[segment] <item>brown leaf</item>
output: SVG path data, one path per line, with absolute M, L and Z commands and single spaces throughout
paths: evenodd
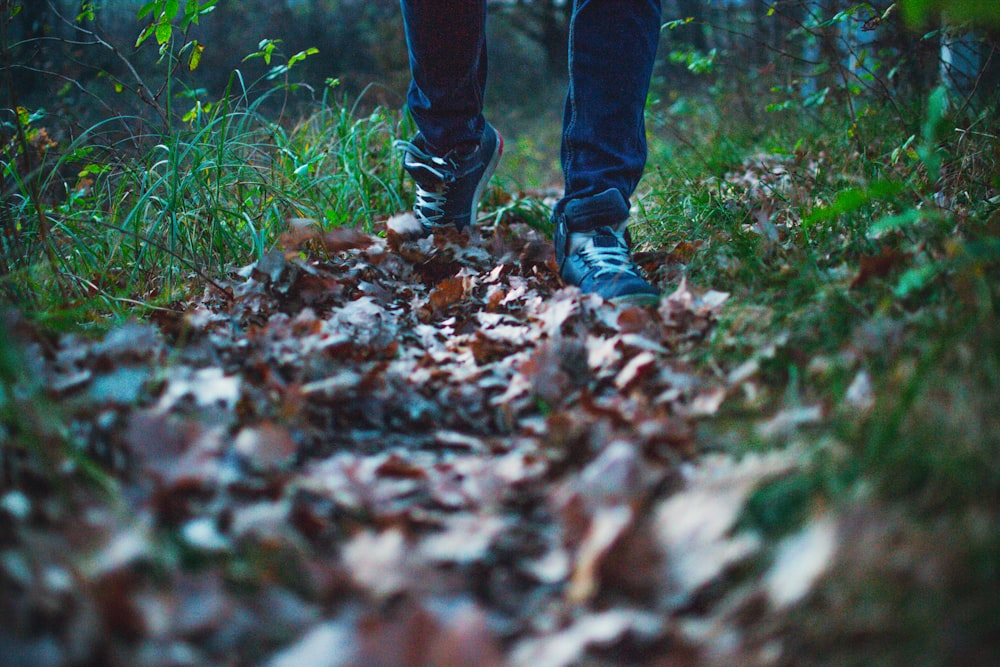
M 522 271 L 529 272 L 535 267 L 546 267 L 555 262 L 554 248 L 551 242 L 535 239 L 531 239 L 520 252 L 519 261 Z
M 532 395 L 543 400 L 551 406 L 562 405 L 571 395 L 573 390 L 586 384 L 590 375 L 587 363 L 587 352 L 585 347 L 576 340 L 562 338 L 541 344 L 531 356 L 518 367 L 518 373 L 524 376 L 530 384 Z
M 111 634 L 130 639 L 136 639 L 145 635 L 149 627 L 145 616 L 136 605 L 135 592 L 138 585 L 137 577 L 131 570 L 119 570 L 103 578 L 97 585 L 95 595 L 105 624 Z
M 355 665 L 355 646 L 354 627 L 342 621 L 328 621 L 316 626 L 302 636 L 298 641 L 274 654 L 264 667 L 347 667 Z
M 203 426 L 199 423 L 152 411 L 145 410 L 133 413 L 123 434 L 124 445 L 147 470 L 166 477 L 174 475 L 179 461 L 203 431 Z
M 682 241 L 677 244 L 670 253 L 667 258 L 668 261 L 682 263 L 688 263 L 694 256 L 700 246 L 700 242 L 695 243 L 686 241 Z
M 456 612 L 450 622 L 438 636 L 430 647 L 428 665 L 435 667 L 465 667 L 471 665 L 478 667 L 501 667 L 504 663 L 500 650 L 500 645 L 497 639 L 487 626 L 487 620 L 482 612 L 475 610 Z
M 342 252 L 348 250 L 369 248 L 374 242 L 372 237 L 357 230 L 357 229 L 344 227 L 330 230 L 322 234 L 321 239 L 322 247 L 329 253 Z
M 652 338 L 656 332 L 657 324 L 653 317 L 646 308 L 633 307 L 624 309 L 619 315 L 617 322 L 620 332 L 624 334 L 641 334 Z
M 408 602 L 390 618 L 366 618 L 359 626 L 361 638 L 360 654 L 354 664 L 360 667 L 390 666 L 397 667 L 500 667 L 503 663 L 497 639 L 487 625 L 485 615 L 471 602 L 460 598 L 448 601 L 448 606 L 437 605 L 434 613 L 416 603 Z
M 701 587 L 716 578 L 731 564 L 747 557 L 760 547 L 760 537 L 750 533 L 730 534 L 751 491 L 764 480 L 789 470 L 796 464 L 787 452 L 766 456 L 751 455 L 738 462 L 722 455 L 705 457 L 690 471 L 686 489 L 658 503 L 653 515 L 654 531 L 667 558 L 668 586 L 663 591 L 668 597 L 683 601 Z
M 370 247 L 374 242 L 372 237 L 354 228 L 346 227 L 339 227 L 323 232 L 315 221 L 301 218 L 289 219 L 289 231 L 280 235 L 278 239 L 278 245 L 286 250 L 299 251 L 312 242 L 327 253 L 336 253 L 356 249 L 362 249 Z
M 513 667 L 565 667 L 580 664 L 588 648 L 612 646 L 629 633 L 639 636 L 656 637 L 663 632 L 662 619 L 655 615 L 624 609 L 612 609 L 607 611 L 582 615 L 568 627 L 551 635 L 523 640 L 515 646 L 507 664 Z
M 913 254 L 903 252 L 893 248 L 883 248 L 878 255 L 870 256 L 862 256 L 860 259 L 858 272 L 852 280 L 850 286 L 852 288 L 862 287 L 875 277 L 885 277 L 894 269 L 898 267 L 911 258 Z
M 641 352 L 632 358 L 623 368 L 614 381 L 615 386 L 620 390 L 626 391 L 639 380 L 653 372 L 656 366 L 656 356 L 649 352 Z
M 422 480 L 427 479 L 427 473 L 426 469 L 422 467 L 404 459 L 397 454 L 393 453 L 376 468 L 375 473 L 380 476 L 404 479 L 415 479 Z
M 630 525 L 633 520 L 633 514 L 629 506 L 610 506 L 598 508 L 591 520 L 589 529 L 579 548 L 569 586 L 566 595 L 571 604 L 578 605 L 588 602 L 597 592 L 599 587 L 598 572 L 603 560 L 616 541 Z
M 265 422 L 253 427 L 243 428 L 236 437 L 233 443 L 233 449 L 238 454 L 255 470 L 261 472 L 271 472 L 287 468 L 294 460 L 298 452 L 298 446 L 289 433 L 287 429 L 270 422 Z
M 433 313 L 440 313 L 450 306 L 458 302 L 465 296 L 466 288 L 466 279 L 458 277 L 454 277 L 444 279 L 432 290 L 429 296 L 429 304 Z

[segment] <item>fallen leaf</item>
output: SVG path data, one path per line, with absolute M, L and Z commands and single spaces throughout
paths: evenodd
M 869 373 L 864 370 L 860 370 L 855 376 L 844 395 L 844 400 L 846 404 L 863 412 L 867 412 L 873 408 L 875 403 L 875 399 L 874 388 Z
M 211 406 L 216 405 L 231 410 L 239 398 L 240 386 L 240 378 L 236 376 L 226 375 L 223 369 L 215 367 L 196 369 L 185 366 L 171 367 L 167 374 L 166 386 L 157 405 L 157 410 L 163 412 L 171 410 L 179 401 L 190 396 L 198 406 Z
M 298 446 L 286 429 L 273 423 L 265 422 L 253 427 L 244 428 L 237 435 L 233 443 L 233 450 L 254 470 L 267 473 L 287 468 L 293 463 L 298 452 Z
M 422 226 L 415 216 L 410 210 L 393 216 L 388 219 L 386 223 L 387 228 L 394 233 L 405 239 L 418 237 L 423 234 L 423 230 Z
M 764 577 L 764 585 L 772 604 L 779 608 L 790 606 L 803 599 L 808 593 L 816 581 L 831 565 L 835 554 L 838 540 L 837 527 L 835 522 L 830 516 L 822 516 L 812 520 L 799 532 L 784 539 L 777 547 L 773 564 Z
M 162 344 L 157 329 L 149 324 L 134 322 L 129 322 L 110 331 L 105 338 L 93 347 L 93 354 L 104 359 L 115 365 L 127 362 L 147 360 L 157 355 L 162 349 Z
M 617 376 L 614 381 L 615 386 L 619 389 L 625 391 L 640 378 L 654 370 L 656 362 L 656 356 L 649 352 L 642 352 L 634 357 L 628 362 Z
M 822 419 L 823 415 L 822 406 L 804 406 L 782 410 L 776 414 L 769 420 L 758 425 L 756 430 L 761 437 L 770 439 L 789 435 L 802 425 L 816 423 Z
M 283 649 L 274 655 L 265 663 L 266 667 L 346 667 L 355 665 L 356 642 L 353 627 L 347 623 L 335 621 L 329 621 L 318 625 L 302 636 L 296 643 Z
M 367 531 L 360 533 L 344 546 L 342 556 L 344 562 L 356 582 L 376 598 L 385 599 L 404 591 L 414 582 L 416 573 L 412 570 L 408 556 L 410 548 L 401 530 L 394 528 L 378 533 Z
M 881 249 L 878 255 L 865 255 L 860 258 L 858 271 L 850 283 L 850 288 L 857 288 L 862 287 L 872 279 L 886 277 L 891 271 L 905 263 L 912 257 L 911 253 L 903 252 L 893 248 L 886 247 Z
M 451 563 L 467 565 L 485 558 L 494 540 L 507 526 L 508 522 L 496 516 L 480 516 L 469 513 L 448 518 L 444 531 L 424 538 L 420 543 L 418 549 L 420 555 L 430 561 L 440 563 Z
M 515 646 L 510 657 L 509 664 L 513 667 L 566 667 L 580 663 L 589 647 L 606 647 L 621 639 L 628 632 L 639 636 L 654 637 L 663 632 L 662 619 L 655 615 L 624 609 L 612 609 L 599 613 L 586 614 L 576 620 L 566 629 L 548 636 L 524 640 Z
M 260 282 L 265 283 L 277 284 L 285 273 L 288 265 L 285 257 L 283 253 L 276 249 L 272 249 L 264 254 L 254 266 L 251 275 L 254 279 Z
M 670 589 L 664 591 L 675 605 L 687 599 L 697 590 L 721 574 L 727 566 L 746 557 L 760 549 L 760 537 L 752 533 L 730 534 L 751 491 L 765 480 L 790 469 L 795 463 L 789 454 L 780 452 L 767 456 L 748 455 L 738 462 L 723 456 L 708 456 L 687 471 L 687 484 L 683 490 L 657 504 L 653 516 L 653 529 L 666 556 Z
M 683 415 L 690 417 L 707 417 L 716 414 L 721 406 L 727 395 L 726 389 L 722 387 L 717 387 L 707 391 L 699 393 L 689 404 L 680 406 L 677 411 Z
M 458 277 L 452 277 L 441 281 L 431 292 L 428 298 L 429 305 L 434 313 L 440 313 L 450 306 L 463 299 L 466 293 L 466 280 Z
M 574 567 L 567 592 L 567 599 L 574 605 L 583 604 L 593 598 L 599 588 L 598 571 L 603 559 L 614 543 L 630 525 L 633 519 L 632 511 L 628 506 L 598 507 L 591 520 L 588 532 L 578 550 Z
M 181 535 L 185 543 L 193 549 L 204 552 L 220 552 L 227 551 L 231 546 L 230 541 L 223 535 L 219 531 L 214 520 L 208 517 L 201 517 L 190 521 L 181 528 Z

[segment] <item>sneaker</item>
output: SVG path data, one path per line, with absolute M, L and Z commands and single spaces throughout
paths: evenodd
M 571 201 L 563 214 L 556 216 L 555 242 L 556 258 L 561 277 L 565 283 L 579 287 L 584 292 L 595 293 L 608 300 L 637 305 L 653 304 L 659 300 L 660 292 L 642 277 L 630 254 L 630 241 L 626 226 L 628 219 L 612 224 L 611 219 L 627 216 L 627 206 L 618 190 L 609 190 L 586 200 Z M 585 231 L 570 231 L 566 218 L 571 218 L 583 227 L 590 227 Z
M 417 189 L 413 212 L 420 225 L 420 236 L 427 236 L 440 228 L 452 225 L 461 231 L 475 223 L 478 206 L 487 184 L 495 171 L 503 150 L 503 140 L 499 132 L 487 123 L 479 146 L 463 155 L 456 149 L 443 156 L 435 156 L 428 151 L 424 138 L 419 132 L 412 141 L 396 141 L 394 146 L 404 152 L 403 166 L 416 183 Z

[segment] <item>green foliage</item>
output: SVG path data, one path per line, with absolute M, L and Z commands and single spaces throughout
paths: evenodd
M 966 21 L 981 25 L 1000 25 L 1000 7 L 994 2 L 986 2 L 982 0 L 901 0 L 902 9 L 908 23 L 913 26 L 921 26 L 937 15 L 944 14 L 950 21 Z
M 266 76 L 267 80 L 272 80 L 287 74 L 295 64 L 304 60 L 309 56 L 317 54 L 319 51 L 315 48 L 310 48 L 291 55 L 284 64 L 275 64 L 269 71 Z M 249 54 L 242 60 L 245 62 L 257 58 L 261 58 L 267 66 L 271 66 L 271 61 L 274 56 L 275 50 L 282 40 L 263 39 L 259 44 L 257 51 Z
M 674 50 L 669 53 L 669 58 L 670 62 L 684 65 L 686 69 L 694 74 L 707 74 L 712 72 L 715 65 L 718 54 L 718 49 L 712 49 L 706 53 L 697 50 L 693 48 L 682 50 Z
M 135 43 L 135 47 L 141 46 L 150 36 L 154 37 L 160 49 L 161 56 L 165 55 L 174 37 L 175 21 L 181 31 L 186 33 L 190 26 L 198 24 L 201 17 L 214 11 L 219 0 L 207 0 L 203 2 L 196 0 L 187 0 L 182 8 L 178 0 L 153 0 L 144 5 L 138 10 L 137 17 L 140 21 L 148 16 L 153 20 L 141 31 Z M 187 41 L 180 50 L 185 51 L 196 43 Z M 89 18 L 94 19 L 92 5 Z
M 836 193 L 834 200 L 831 204 L 817 208 L 803 219 L 803 226 L 808 229 L 820 223 L 836 219 L 840 215 L 854 212 L 875 201 L 894 198 L 900 194 L 904 189 L 902 184 L 894 181 L 877 181 L 864 188 L 848 188 Z
M 47 125 L 53 118 L 43 110 L 20 110 L 11 124 L 22 129 L 26 140 L 0 145 L 0 173 L 26 194 L 33 183 L 40 195 L 5 197 L 0 294 L 21 303 L 32 303 L 39 316 L 83 302 L 92 317 L 133 314 L 136 307 L 156 308 L 182 297 L 186 291 L 260 257 L 284 228 L 287 218 L 312 218 L 323 226 L 356 225 L 370 230 L 376 218 L 403 208 L 401 172 L 392 141 L 412 129 L 401 118 L 381 108 L 362 116 L 357 107 L 328 97 L 338 81 L 332 80 L 314 113 L 295 125 L 269 118 L 263 109 L 283 108 L 297 88 L 288 78 L 289 72 L 317 50 L 309 47 L 285 59 L 278 40 L 265 40 L 246 59 L 262 59 L 270 68 L 261 81 L 265 88 L 256 94 L 237 71 L 221 99 L 206 101 L 204 90 L 182 90 L 181 96 L 195 100 L 178 124 L 165 117 L 166 124 L 132 137 L 132 146 L 120 148 L 108 143 L 112 125 L 142 122 L 137 118 L 113 117 L 96 124 L 63 145 L 49 138 Z M 156 35 L 164 68 L 165 90 L 173 89 L 180 55 L 190 53 L 189 68 L 196 67 L 204 46 L 184 36 L 186 30 L 215 8 L 215 2 L 159 1 L 142 6 L 139 18 L 152 18 L 138 42 Z M 29 172 L 24 172 L 26 150 L 41 162 Z
M 196 275 L 203 281 L 260 257 L 291 217 L 309 217 L 328 225 L 359 225 L 370 229 L 375 217 L 402 207 L 392 141 L 397 135 L 397 123 L 389 113 L 381 110 L 358 120 L 344 107 L 321 111 L 289 131 L 258 116 L 254 104 L 240 108 L 223 101 L 190 119 L 190 128 L 172 132 L 143 154 L 125 159 L 104 155 L 111 162 L 97 165 L 84 149 L 93 135 L 81 135 L 66 155 L 89 158 L 80 164 L 76 185 L 67 184 L 64 197 L 45 211 L 53 223 L 53 242 L 59 247 L 57 271 L 73 282 L 74 293 L 96 300 L 95 307 L 125 313 L 134 308 L 136 295 L 149 305 L 176 300 Z M 46 292 L 49 279 L 35 273 L 39 267 L 26 267 L 6 279 L 25 281 Z M 56 164 L 52 176 L 72 162 Z
M 940 176 L 941 159 L 938 150 L 938 144 L 941 139 L 946 126 L 945 114 L 948 104 L 947 90 L 943 87 L 937 87 L 931 94 L 927 105 L 926 118 L 923 125 L 923 144 L 917 148 L 917 153 L 927 170 L 928 179 L 932 182 L 936 182 Z
M 943 86 L 911 98 L 862 95 L 832 84 L 822 105 L 808 104 L 796 85 L 761 93 L 762 81 L 746 95 L 720 84 L 705 95 L 659 93 L 668 103 L 648 107 L 651 165 L 642 186 L 643 247 L 658 253 L 661 281 L 732 293 L 710 342 L 681 353 L 699 368 L 727 380 L 727 404 L 701 424 L 705 446 L 743 453 L 789 447 L 803 458 L 803 468 L 759 488 L 748 501 L 739 526 L 771 540 L 796 533 L 818 516 L 842 516 L 840 565 L 794 613 L 781 636 L 799 638 L 784 658 L 790 664 L 953 664 L 959 651 L 946 638 L 960 626 L 969 646 L 995 646 L 997 601 L 991 593 L 998 581 L 996 539 L 1000 493 L 1000 403 L 1000 180 L 999 119 L 993 109 L 974 110 Z M 883 570 L 900 553 L 947 576 L 928 585 L 910 567 Z M 766 115 L 766 131 L 756 131 L 756 114 L 771 103 L 782 111 Z M 876 555 L 853 553 L 855 539 L 869 549 L 892 531 Z M 811 406 L 813 420 L 797 424 L 795 419 Z M 866 524 L 878 540 L 853 533 Z M 860 634 L 871 643 L 851 650 Z

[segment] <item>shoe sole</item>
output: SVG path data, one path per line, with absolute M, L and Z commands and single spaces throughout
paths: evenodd
M 493 175 L 499 163 L 503 150 L 503 138 L 499 131 L 489 126 L 496 135 L 497 143 L 496 149 L 485 169 L 483 174 L 474 192 L 470 214 L 469 223 L 470 228 L 475 226 L 477 221 L 477 215 L 481 199 L 489 182 Z
M 660 295 L 648 294 L 630 294 L 610 298 L 608 300 L 618 305 L 630 307 L 640 307 L 656 305 L 659 303 Z

